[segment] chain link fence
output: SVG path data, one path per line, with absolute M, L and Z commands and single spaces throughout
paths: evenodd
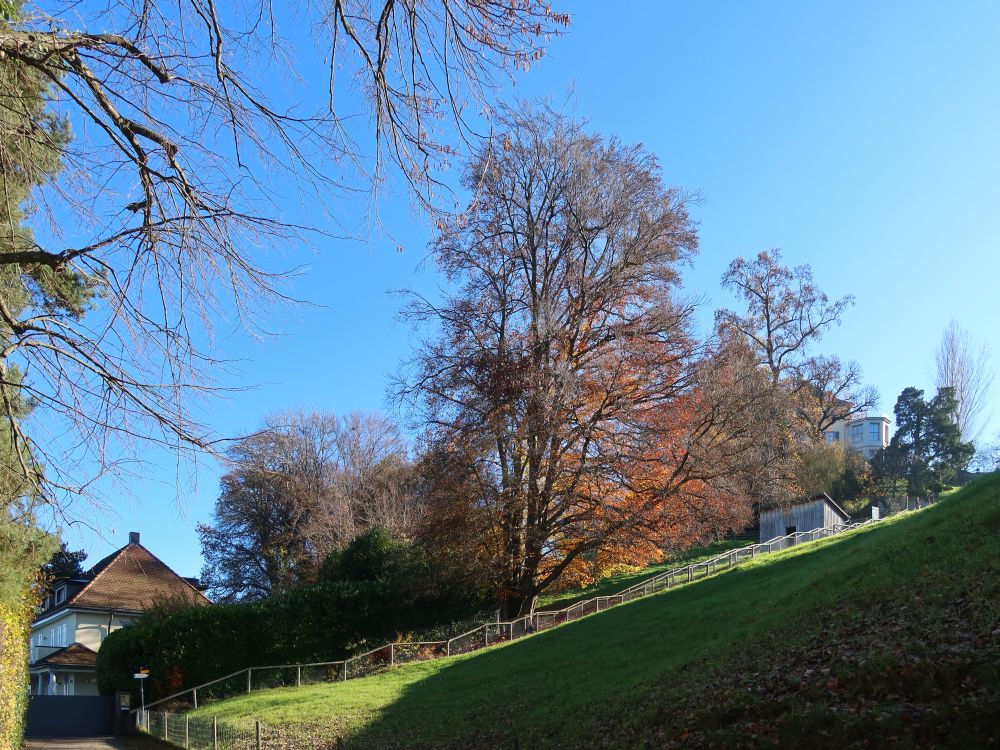
M 142 731 L 177 747 L 195 750 L 261 750 L 266 747 L 267 738 L 262 724 L 258 721 L 251 721 L 244 725 L 218 722 L 214 717 L 210 719 L 195 717 L 185 713 L 139 711 L 136 715 L 137 727 Z

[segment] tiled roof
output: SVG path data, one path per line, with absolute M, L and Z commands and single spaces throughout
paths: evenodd
M 96 663 L 96 653 L 89 648 L 79 643 L 74 643 L 52 653 L 36 662 L 32 666 L 43 664 L 53 666 L 85 666 L 94 667 Z
M 166 599 L 182 600 L 194 604 L 206 604 L 210 601 L 192 584 L 177 574 L 140 544 L 132 542 L 98 563 L 91 571 L 92 579 L 67 602 L 68 606 L 123 610 L 142 611 L 158 601 Z

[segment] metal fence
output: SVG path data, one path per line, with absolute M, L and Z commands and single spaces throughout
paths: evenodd
M 181 711 L 215 700 L 263 689 L 345 681 L 377 673 L 402 664 L 467 653 L 542 631 L 650 595 L 724 572 L 760 556 L 870 525 L 896 513 L 928 506 L 933 500 L 905 503 L 899 511 L 891 508 L 877 519 L 851 522 L 794 533 L 728 551 L 707 560 L 662 572 L 612 595 L 603 595 L 580 601 L 559 610 L 540 611 L 506 622 L 488 622 L 450 639 L 439 641 L 389 643 L 345 660 L 315 663 L 252 667 L 174 694 L 148 704 L 145 714 L 137 712 L 137 727 L 180 747 L 226 749 L 285 747 L 283 743 L 268 745 L 269 730 L 258 722 L 248 728 L 219 724 L 207 719 L 187 719 Z M 156 705 L 172 708 L 174 712 L 154 712 L 147 710 Z
M 137 727 L 152 736 L 178 747 L 194 750 L 261 750 L 266 747 L 268 738 L 260 721 L 251 721 L 244 725 L 237 725 L 219 722 L 216 718 L 197 718 L 185 713 L 141 711 L 136 712 Z

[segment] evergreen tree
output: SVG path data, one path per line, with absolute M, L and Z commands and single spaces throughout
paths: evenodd
M 900 395 L 894 408 L 897 430 L 889 446 L 877 456 L 874 464 L 876 473 L 892 481 L 905 479 L 908 495 L 924 496 L 941 490 L 948 479 L 967 466 L 975 451 L 973 444 L 962 441 L 960 429 L 953 418 L 956 408 L 956 398 L 953 388 L 940 388 L 930 401 L 924 401 L 922 390 L 908 386 Z
M 60 547 L 43 567 L 43 571 L 50 579 L 71 578 L 81 578 L 85 572 L 82 566 L 88 555 L 84 550 L 72 551 L 68 550 L 67 543 L 61 542 Z

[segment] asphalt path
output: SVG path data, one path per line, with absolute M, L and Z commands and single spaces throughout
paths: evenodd
M 131 737 L 98 737 L 94 738 L 69 738 L 31 739 L 27 740 L 26 750 L 150 750 L 167 746 L 165 746 L 149 738 Z

